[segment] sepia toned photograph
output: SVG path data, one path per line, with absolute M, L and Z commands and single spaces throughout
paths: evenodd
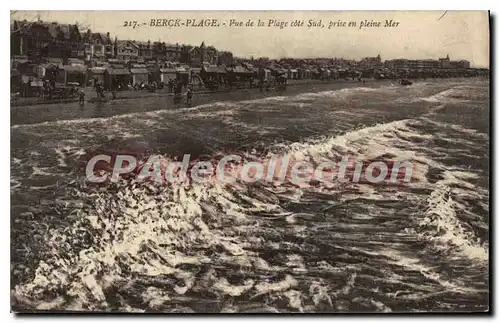
M 304 313 L 485 313 L 490 311 L 490 36 L 490 12 L 484 11 L 10 11 L 10 303 L 12 313 Z

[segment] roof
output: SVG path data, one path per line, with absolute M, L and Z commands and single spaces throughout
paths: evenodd
M 118 69 L 123 69 L 125 68 L 125 64 L 111 64 L 111 68 Z
M 151 43 L 146 41 L 142 41 L 134 40 L 135 41 L 131 41 L 140 47 L 145 47 L 152 46 L 152 44 Z
M 17 62 L 22 63 L 30 62 L 29 61 L 28 57 L 14 57 L 10 60 L 13 62 Z
M 118 68 L 114 69 L 110 69 L 109 72 L 110 75 L 129 75 L 130 73 L 127 69 L 121 68 Z
M 132 44 L 135 48 L 136 48 L 140 47 L 135 43 L 133 41 L 125 40 L 118 40 L 117 43 L 118 46 L 126 45 L 128 43 Z
M 69 72 L 79 72 L 84 73 L 88 70 L 87 69 L 84 65 L 65 65 L 64 64 L 63 69 Z
M 63 59 L 62 58 L 58 58 L 50 57 L 46 60 L 53 63 L 63 63 Z
M 249 70 L 242 66 L 236 66 L 230 69 L 230 70 L 235 73 L 248 74 L 253 74 L 253 71 Z
M 102 67 L 95 67 L 88 69 L 94 74 L 104 74 L 106 72 L 106 68 Z
M 131 74 L 149 74 L 149 73 L 148 69 L 144 68 L 131 68 L 130 71 Z
M 51 63 L 43 63 L 41 64 L 36 65 L 33 67 L 42 67 L 46 69 L 57 68 L 55 69 L 59 68 L 59 66 L 55 64 Z
M 66 24 L 59 24 L 59 28 L 60 34 L 61 32 L 65 39 L 70 39 L 71 33 L 72 33 L 72 29 L 70 25 Z
M 79 59 L 72 58 L 68 58 L 68 63 L 69 61 L 70 65 L 74 64 L 78 64 L 83 65 L 84 63 L 84 61 Z
M 162 73 L 176 73 L 176 70 L 171 68 L 161 68 L 160 71 Z
M 49 34 L 54 38 L 56 38 L 60 36 L 64 37 L 66 39 L 70 39 L 73 32 L 78 30 L 76 25 L 69 24 L 47 23 L 40 23 L 46 28 L 47 28 Z
M 56 24 L 48 24 L 46 27 L 51 37 L 56 38 L 58 35 L 58 29 Z
M 203 70 L 207 73 L 217 73 L 222 74 L 226 73 L 226 70 L 224 68 L 220 67 L 204 67 Z
M 181 50 L 180 49 L 180 45 L 176 44 L 166 43 L 164 45 L 166 50 L 172 50 L 174 49 L 172 48 L 177 48 L 173 50 Z
M 110 37 L 109 38 L 107 33 L 93 33 L 89 31 L 85 33 L 82 33 L 82 37 L 84 41 L 92 42 L 98 39 L 102 41 L 103 44 L 111 44 L 112 42 L 111 38 Z
M 14 28 L 13 32 L 19 32 L 22 34 L 39 33 L 43 33 L 42 37 L 52 37 L 54 38 L 61 37 L 68 40 L 70 39 L 72 35 L 78 35 L 79 31 L 77 26 L 73 24 L 63 24 L 47 22 L 37 21 L 30 21 L 22 20 L 24 21 L 15 20 L 13 28 Z

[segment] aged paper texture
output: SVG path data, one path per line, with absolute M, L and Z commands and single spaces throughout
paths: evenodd
M 196 313 L 237 313 L 484 312 L 489 310 L 489 165 L 490 118 L 489 12 L 467 11 L 11 11 L 11 307 L 13 312 L 56 311 Z

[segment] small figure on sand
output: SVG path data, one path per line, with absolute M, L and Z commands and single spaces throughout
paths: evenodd
M 80 88 L 78 93 L 79 97 L 79 102 L 80 106 L 83 106 L 85 103 L 85 93 L 83 89 L 84 88 Z
M 100 84 L 102 83 L 97 83 L 95 87 L 96 87 L 96 91 L 98 99 L 99 98 L 105 98 L 104 93 L 104 89 L 102 85 Z
M 188 105 L 191 104 L 192 99 L 193 95 L 193 91 L 191 86 L 189 86 L 187 90 L 186 97 L 186 102 Z
M 117 86 L 118 85 L 114 84 L 111 89 L 112 98 L 113 100 L 116 99 Z

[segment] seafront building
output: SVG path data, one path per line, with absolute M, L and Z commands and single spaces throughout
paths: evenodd
M 439 58 L 438 60 L 428 59 L 418 59 L 414 60 L 406 59 L 398 59 L 388 60 L 384 62 L 385 67 L 391 69 L 449 69 L 470 69 L 470 62 L 466 60 L 451 61 L 449 55 L 444 58 Z
M 61 24 L 54 22 L 16 20 L 11 23 L 11 84 L 13 88 L 26 87 L 35 88 L 47 84 L 66 86 L 71 83 L 82 86 L 100 83 L 107 89 L 119 83 L 123 88 L 130 88 L 145 83 L 166 84 L 173 79 L 184 84 L 227 86 L 231 87 L 235 84 L 246 84 L 250 86 L 273 79 L 285 77 L 290 80 L 316 80 L 373 78 L 422 77 L 454 76 L 458 71 L 465 75 L 470 68 L 470 63 L 464 60 L 452 61 L 448 55 L 444 58 L 434 59 L 395 59 L 383 61 L 380 54 L 375 57 L 366 57 L 358 61 L 341 58 L 323 58 L 305 59 L 285 58 L 278 60 L 264 57 L 245 59 L 236 57 L 229 51 L 219 50 L 203 42 L 198 46 L 158 41 L 143 41 L 112 38 L 109 32 L 105 33 L 82 29 L 76 24 Z

